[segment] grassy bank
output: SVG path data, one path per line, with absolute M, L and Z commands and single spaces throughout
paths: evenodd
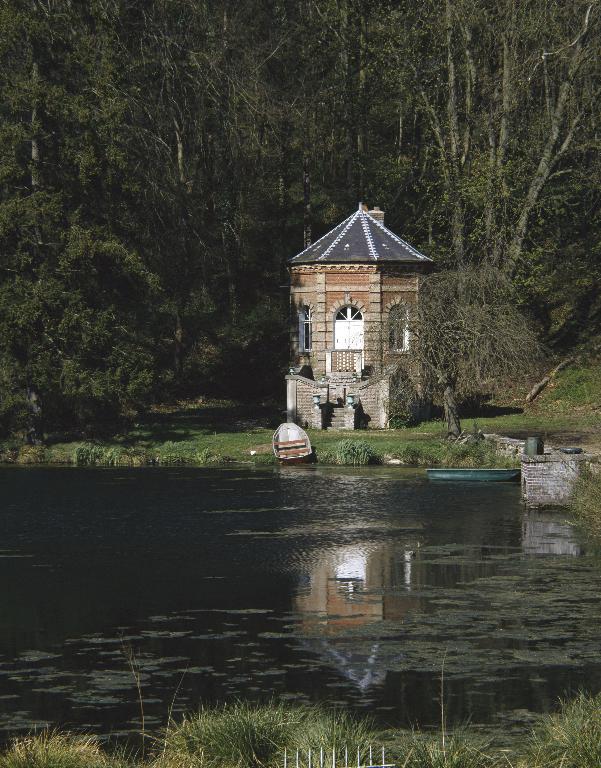
M 344 713 L 317 707 L 292 707 L 275 704 L 264 706 L 237 704 L 199 712 L 171 725 L 164 733 L 144 736 L 145 747 L 137 754 L 115 753 L 105 749 L 93 737 L 54 732 L 49 732 L 14 740 L 0 755 L 0 768 L 281 768 L 285 749 L 293 762 L 296 749 L 305 754 L 301 765 L 305 768 L 307 750 L 324 748 L 325 768 L 331 768 L 331 754 L 334 747 L 340 757 L 346 748 L 354 764 L 358 750 L 363 766 L 369 762 L 368 746 L 385 746 L 387 761 L 403 768 L 544 768 L 597 768 L 601 763 L 601 696 L 589 697 L 582 695 L 562 706 L 558 713 L 543 718 L 538 728 L 512 751 L 496 749 L 478 737 L 468 727 L 459 732 L 445 734 L 414 731 L 376 730 L 370 720 L 357 720 Z
M 597 545 L 601 546 L 601 470 L 595 473 L 591 472 L 584 473 L 577 481 L 571 505 L 574 516 L 587 536 L 591 538 Z
M 195 402 L 155 408 L 128 431 L 104 441 L 69 441 L 51 435 L 46 446 L 25 446 L 17 440 L 0 442 L 0 462 L 22 464 L 75 464 L 80 466 L 217 465 L 233 461 L 260 465 L 275 463 L 271 450 L 271 437 L 282 416 L 276 407 L 248 407 L 226 402 Z M 464 430 L 472 430 L 476 425 L 480 430 L 516 437 L 538 434 L 546 441 L 558 444 L 575 444 L 601 451 L 601 370 L 598 364 L 584 368 L 568 369 L 559 375 L 532 405 L 526 406 L 523 401 L 529 385 L 517 384 L 514 391 L 508 391 L 503 399 L 466 412 L 463 421 Z M 444 423 L 440 420 L 432 420 L 411 428 L 391 430 L 368 430 L 352 434 L 353 441 L 360 441 L 361 447 L 354 451 L 345 450 L 340 444 L 349 438 L 349 433 L 308 430 L 319 460 L 323 463 L 378 463 L 393 458 L 409 465 L 428 466 L 501 466 L 505 464 L 483 447 L 451 446 L 445 441 Z
M 5 446 L 0 455 L 2 462 L 24 465 L 41 464 L 117 467 L 169 466 L 217 466 L 235 462 L 243 462 L 261 466 L 277 464 L 269 442 L 256 444 L 255 439 L 270 440 L 270 434 L 255 434 L 243 441 L 235 435 L 229 441 L 225 435 L 216 435 L 210 440 L 170 441 L 151 446 L 91 443 L 60 444 L 52 446 Z M 436 438 L 411 439 L 392 432 L 384 435 L 366 435 L 341 439 L 341 433 L 335 435 L 319 433 L 311 437 L 319 464 L 355 466 L 393 462 L 409 466 L 499 467 L 514 466 L 517 460 L 498 456 L 489 444 L 483 441 L 475 445 L 455 445 Z

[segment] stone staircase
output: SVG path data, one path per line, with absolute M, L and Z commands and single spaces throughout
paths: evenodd
M 329 430 L 345 430 L 354 429 L 354 411 L 341 405 L 335 405 L 332 409 L 329 422 L 325 428 Z

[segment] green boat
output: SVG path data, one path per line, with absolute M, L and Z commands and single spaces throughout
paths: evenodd
M 520 477 L 520 469 L 509 469 L 495 468 L 485 469 L 463 468 L 428 468 L 427 473 L 430 480 L 457 481 L 473 481 L 500 482 L 517 481 Z

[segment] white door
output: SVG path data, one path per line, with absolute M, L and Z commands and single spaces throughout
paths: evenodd
M 345 306 L 336 313 L 335 324 L 334 345 L 336 350 L 362 350 L 364 341 L 363 324 L 363 320 L 361 312 L 357 309 L 351 306 Z

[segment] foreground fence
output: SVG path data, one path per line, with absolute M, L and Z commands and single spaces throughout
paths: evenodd
M 330 749 L 321 747 L 317 749 L 297 750 L 290 752 L 284 749 L 283 762 L 283 768 L 395 768 L 394 764 L 386 762 L 385 748 L 369 745 L 363 748 L 357 748 L 356 753 L 346 748 L 338 749 L 334 747 Z

